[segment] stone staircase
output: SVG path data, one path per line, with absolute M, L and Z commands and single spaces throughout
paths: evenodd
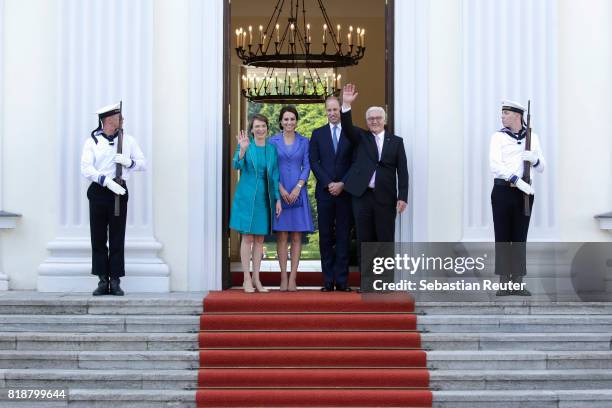
M 202 310 L 203 293 L 175 293 L 167 295 L 131 294 L 123 298 L 78 295 L 42 294 L 34 292 L 6 292 L 0 294 L 0 389 L 67 389 L 66 399 L 43 402 L 8 400 L 5 392 L 0 395 L 0 407 L 52 407 L 87 408 L 107 407 L 128 408 L 195 407 L 195 387 L 197 383 L 199 316 Z M 611 408 L 612 402 L 612 303 L 555 303 L 532 300 L 505 300 L 500 302 L 441 303 L 417 302 L 418 322 L 430 370 L 430 383 L 434 393 L 434 408 Z
M 428 366 L 431 370 L 430 383 L 434 393 L 434 408 L 612 408 L 612 303 L 554 303 L 543 301 L 509 301 L 500 302 L 479 302 L 461 303 L 423 302 L 417 303 L 417 311 L 425 314 L 418 318 L 424 348 L 428 349 Z
M 86 408 L 106 407 L 129 408 L 195 407 L 195 390 L 199 363 L 198 344 L 199 316 L 202 311 L 203 293 L 176 293 L 167 295 L 131 294 L 123 298 L 64 294 L 44 294 L 32 292 L 7 292 L 0 295 L 0 389 L 25 389 L 66 390 L 66 398 L 43 401 L 7 399 L 7 393 L 0 394 L 0 407 L 54 407 Z

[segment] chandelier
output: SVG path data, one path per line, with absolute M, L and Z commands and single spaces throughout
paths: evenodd
M 328 70 L 356 65 L 365 54 L 365 29 L 358 27 L 355 31 L 351 25 L 346 31 L 346 42 L 343 43 L 343 33 L 340 23 L 334 27 L 321 0 L 317 0 L 324 22 L 321 31 L 315 30 L 308 21 L 305 0 L 290 0 L 288 22 L 282 25 L 279 21 L 286 0 L 278 0 L 273 13 L 266 25 L 259 25 L 258 33 L 254 33 L 252 25 L 245 29 L 241 27 L 236 29 L 236 53 L 244 65 L 251 67 L 266 68 L 262 73 L 242 76 L 241 87 L 241 94 L 252 102 L 267 103 L 290 103 L 299 104 L 324 102 L 328 96 L 339 94 L 341 86 L 341 76 Z M 315 46 L 312 41 L 312 34 L 323 41 Z

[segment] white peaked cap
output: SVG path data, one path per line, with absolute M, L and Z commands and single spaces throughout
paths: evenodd
M 121 109 L 121 105 L 120 103 L 116 103 L 116 104 L 109 105 L 101 108 L 96 111 L 96 114 L 101 118 L 114 115 L 120 113 Z
M 526 107 L 517 102 L 509 100 L 506 100 L 502 101 L 502 110 L 508 110 L 523 114 L 527 109 L 526 108 Z

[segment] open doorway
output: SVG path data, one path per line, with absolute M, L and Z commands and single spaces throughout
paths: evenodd
M 355 123 L 365 128 L 365 109 L 373 105 L 390 107 L 392 99 L 392 86 L 393 74 L 391 61 L 393 48 L 392 29 L 392 3 L 388 0 L 335 0 L 323 2 L 331 21 L 344 27 L 355 26 L 365 27 L 367 31 L 366 53 L 356 66 L 345 68 L 331 68 L 320 75 L 341 75 L 343 84 L 349 82 L 357 84 L 361 96 L 353 106 Z M 232 33 L 239 27 L 257 27 L 266 23 L 274 11 L 278 0 L 232 0 L 226 27 L 226 44 L 229 51 L 226 62 L 227 88 L 226 92 L 229 109 L 229 134 L 225 138 L 224 154 L 227 179 L 224 201 L 226 205 L 224 221 L 227 235 L 227 264 L 224 270 L 224 287 L 229 286 L 231 270 L 240 270 L 240 235 L 228 227 L 229 213 L 238 177 L 231 164 L 231 158 L 236 148 L 236 136 L 240 129 L 246 129 L 251 114 L 262 113 L 269 118 L 271 135 L 279 132 L 278 115 L 282 105 L 252 103 L 241 95 L 241 82 L 244 76 L 255 75 L 258 68 L 243 66 L 235 51 Z M 304 235 L 300 270 L 320 271 L 316 209 L 314 195 L 315 179 L 311 172 L 308 182 L 309 201 L 312 207 L 315 233 Z M 309 139 L 313 130 L 327 123 L 324 104 L 296 105 L 300 116 L 297 131 Z M 275 236 L 266 237 L 262 271 L 278 271 Z M 313 28 L 313 39 L 318 33 L 315 27 L 322 27 L 325 22 L 315 0 L 304 0 L 309 13 L 309 22 Z M 280 18 L 285 21 L 289 11 L 284 10 Z M 392 123 L 392 111 L 387 109 L 389 118 L 388 123 Z

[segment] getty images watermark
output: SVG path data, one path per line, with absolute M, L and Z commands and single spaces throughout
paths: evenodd
M 549 243 L 439 242 L 413 243 L 363 243 L 360 252 L 361 292 L 374 292 L 407 291 L 417 297 L 434 301 L 492 300 L 501 295 L 515 295 L 528 292 L 541 298 L 560 300 L 591 301 L 612 301 L 612 243 Z
M 405 254 L 396 254 L 392 257 L 374 257 L 372 261 L 372 274 L 377 275 L 382 275 L 387 271 L 404 271 L 413 276 L 420 271 L 439 271 L 452 272 L 460 276 L 467 272 L 484 271 L 486 267 L 485 262 L 489 255 L 485 253 L 478 257 L 425 256 L 425 254 L 416 257 Z M 421 279 L 417 281 L 406 279 L 401 279 L 397 282 L 388 282 L 383 279 L 374 279 L 372 286 L 375 291 L 474 291 L 522 290 L 526 288 L 526 283 L 504 282 L 498 282 L 488 279 L 484 279 L 480 282 L 476 281 L 469 282 L 464 279 L 454 282 L 443 281 L 436 279 Z

